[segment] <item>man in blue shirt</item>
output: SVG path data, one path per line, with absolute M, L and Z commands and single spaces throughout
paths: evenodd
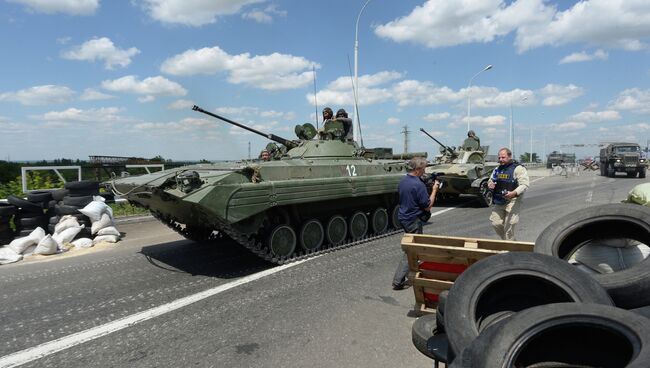
M 422 218 L 432 209 L 439 184 L 436 180 L 432 186 L 432 191 L 430 195 L 427 192 L 426 186 L 420 178 L 425 173 L 426 161 L 423 157 L 416 157 L 410 160 L 409 165 L 411 170 L 400 182 L 398 186 L 399 200 L 399 204 L 398 219 L 406 233 L 413 233 L 422 234 L 423 221 Z M 392 284 L 393 290 L 400 290 L 405 288 L 406 284 L 406 277 L 408 273 L 408 260 L 405 252 L 395 272 Z

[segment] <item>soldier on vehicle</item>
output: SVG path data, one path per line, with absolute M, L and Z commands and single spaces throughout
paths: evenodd
M 270 159 L 270 155 L 268 150 L 265 149 L 261 151 L 260 156 L 259 155 L 260 160 L 265 161 L 269 161 Z
M 342 122 L 344 127 L 344 138 L 349 141 L 353 140 L 353 134 L 352 119 L 348 118 L 348 113 L 342 108 L 337 111 L 336 116 L 336 120 L 338 120 Z
M 323 122 L 324 123 L 333 119 L 333 111 L 330 107 L 326 107 L 322 110 Z
M 468 138 L 466 138 L 462 145 L 462 149 L 467 150 L 465 151 L 475 150 L 479 150 L 480 148 L 480 139 L 475 133 L 473 130 L 469 130 L 467 133 Z
M 488 182 L 488 188 L 493 191 L 493 202 L 494 206 L 490 217 L 493 227 L 502 240 L 515 240 L 514 229 L 519 220 L 519 215 L 524 193 L 529 187 L 529 178 L 526 168 L 512 159 L 512 152 L 507 148 L 501 148 L 498 153 L 498 161 L 500 165 L 494 170 Z
M 410 170 L 401 180 L 398 186 L 399 202 L 398 220 L 406 233 L 413 233 L 422 234 L 423 222 L 426 222 L 430 216 L 431 207 L 433 206 L 439 184 L 437 180 L 432 184 L 432 191 L 430 195 L 427 193 L 427 189 L 424 183 L 420 178 L 424 173 L 427 163 L 425 159 L 421 157 L 415 157 L 408 162 Z M 408 261 L 406 253 L 403 253 L 402 257 L 395 272 L 392 284 L 393 290 L 400 290 L 405 288 L 406 284 L 406 277 L 408 273 Z

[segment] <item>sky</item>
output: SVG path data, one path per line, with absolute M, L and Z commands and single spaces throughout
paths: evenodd
M 438 153 L 438 145 L 419 131 L 421 127 L 447 145 L 460 145 L 470 126 L 493 153 L 510 142 L 511 121 L 515 155 L 531 151 L 541 156 L 555 150 L 585 156 L 598 155 L 598 143 L 627 140 L 645 146 L 650 138 L 650 2 L 646 0 L 521 0 L 511 1 L 489 0 L 293 0 L 0 0 L 0 160 L 84 159 L 96 155 L 193 160 L 229 160 L 256 157 L 269 140 L 192 110 L 192 104 L 260 130 L 292 140 L 295 124 L 321 124 L 320 111 L 326 106 L 354 113 L 355 34 L 358 41 L 358 110 L 364 147 L 391 147 L 396 152 L 416 152 L 427 151 L 430 157 Z

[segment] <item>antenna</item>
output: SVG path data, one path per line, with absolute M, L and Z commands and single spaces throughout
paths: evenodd
M 408 126 L 406 125 L 404 125 L 401 134 L 404 134 L 404 153 L 408 153 L 408 144 L 409 136 L 411 132 L 408 130 Z
M 353 80 L 351 67 L 350 62 L 349 53 L 348 55 L 348 62 L 350 77 L 351 82 L 352 86 L 354 101 L 356 115 L 356 119 L 358 127 L 358 134 L 360 142 L 360 146 L 362 147 L 364 146 L 363 141 L 361 129 L 361 125 L 359 117 L 358 101 L 357 90 Z M 355 128 L 357 127 L 353 127 L 353 129 Z
M 315 68 L 313 64 L 312 65 L 312 70 L 314 89 L 314 94 L 315 114 L 316 126 L 317 130 L 319 128 L 318 117 L 318 106 L 317 102 L 316 83 L 316 79 Z

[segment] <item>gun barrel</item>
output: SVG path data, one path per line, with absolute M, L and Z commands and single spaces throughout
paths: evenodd
M 284 145 L 289 148 L 292 148 L 298 145 L 296 143 L 290 140 L 271 134 L 264 133 L 252 128 L 232 120 L 213 113 L 205 110 L 196 105 L 195 104 L 192 108 L 193 111 L 197 111 L 208 115 L 213 117 L 244 129 L 256 134 L 263 136 L 271 140 Z
M 453 153 L 453 150 L 449 147 L 443 144 L 431 135 L 425 130 L 422 128 L 419 130 L 428 136 L 450 153 L 454 154 Z

